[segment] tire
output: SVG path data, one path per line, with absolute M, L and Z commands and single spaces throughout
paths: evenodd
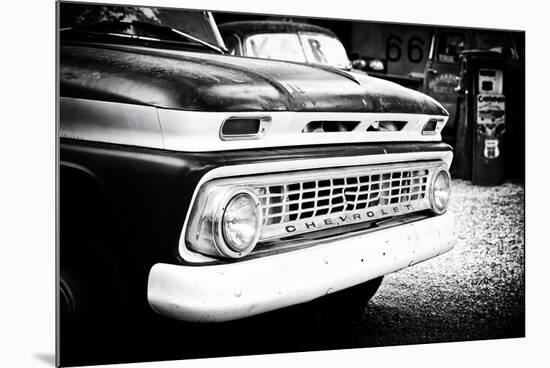
M 72 270 L 61 270 L 59 281 L 60 340 L 61 361 L 63 365 L 97 364 L 110 359 L 118 353 L 118 338 L 123 330 L 120 312 L 122 306 L 118 302 L 117 297 L 112 294 L 112 288 L 102 289 L 106 284 L 98 281 L 93 281 L 81 272 L 76 272 Z
M 60 256 L 60 265 L 58 291 L 59 295 L 59 348 L 61 365 L 77 365 L 100 364 L 104 362 L 115 361 L 122 352 L 120 346 L 125 328 L 124 313 L 124 299 L 116 269 L 115 263 L 104 250 L 107 243 L 101 234 L 98 226 L 92 226 L 77 226 L 65 232 L 62 237 Z M 87 239 L 79 238 L 72 234 L 86 234 Z

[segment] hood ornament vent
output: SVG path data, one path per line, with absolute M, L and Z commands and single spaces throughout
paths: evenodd
M 375 121 L 365 130 L 368 132 L 389 132 L 400 131 L 404 128 L 407 123 L 406 121 Z
M 348 132 L 352 131 L 359 125 L 360 121 L 311 121 L 304 127 L 302 131 L 303 133 L 332 132 Z
M 219 135 L 221 140 L 227 141 L 228 140 L 239 140 L 260 139 L 265 135 L 271 122 L 271 118 L 267 116 L 261 117 L 231 117 L 227 119 L 222 123 Z
M 317 133 L 340 132 L 350 132 L 356 130 L 361 122 L 359 121 L 311 121 L 303 128 L 302 133 Z M 366 131 L 368 132 L 394 132 L 401 131 L 407 125 L 408 121 L 385 120 L 383 121 L 374 121 L 367 126 Z

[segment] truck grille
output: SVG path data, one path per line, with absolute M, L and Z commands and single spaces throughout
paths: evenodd
M 223 223 L 226 210 L 225 206 L 238 195 L 244 194 L 253 200 L 259 216 L 254 235 L 257 240 L 252 253 L 291 248 L 302 244 L 303 240 L 326 239 L 346 233 L 382 226 L 389 221 L 395 224 L 404 222 L 415 215 L 426 215 L 420 211 L 432 210 L 431 189 L 434 175 L 448 168 L 443 160 L 422 161 L 346 166 L 290 171 L 280 171 L 219 178 L 205 182 L 198 191 L 185 232 L 185 243 L 195 251 L 208 255 L 236 257 L 225 243 L 223 229 Z
M 261 240 L 266 240 L 352 223 L 371 221 L 430 208 L 428 191 L 431 174 L 441 163 L 425 162 L 423 163 L 413 163 L 320 170 L 297 174 L 288 173 L 286 178 L 270 181 L 254 188 L 259 198 L 263 216 L 263 223 Z
M 295 182 L 286 184 L 266 186 L 260 189 L 260 197 L 264 218 L 264 225 L 278 224 L 330 214 L 336 214 L 384 205 L 402 203 L 426 198 L 429 170 L 425 169 L 419 170 L 403 170 L 366 175 L 326 178 L 318 180 Z

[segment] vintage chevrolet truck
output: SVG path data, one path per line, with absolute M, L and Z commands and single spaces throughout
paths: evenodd
M 383 276 L 439 255 L 453 248 L 453 217 L 447 210 L 450 197 L 449 166 L 453 156 L 451 148 L 442 142 L 440 133 L 449 115 L 437 101 L 423 94 L 380 79 L 366 77 L 359 81 L 348 72 L 330 67 L 225 55 L 225 47 L 210 13 L 169 9 L 125 8 L 112 18 L 104 11 L 89 12 L 97 21 L 64 27 L 63 10 L 61 16 L 58 80 L 59 144 L 59 301 L 62 334 L 93 328 L 106 320 L 155 312 L 164 316 L 188 322 L 219 322 L 239 319 L 314 300 L 332 294 L 353 293 L 355 302 L 363 305 L 375 293 Z M 162 22 L 163 12 L 177 12 L 182 26 Z

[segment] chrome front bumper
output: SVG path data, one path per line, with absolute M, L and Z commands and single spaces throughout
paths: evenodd
M 220 322 L 238 319 L 309 301 L 330 293 L 341 290 L 396 271 L 444 253 L 454 246 L 455 239 L 453 235 L 454 217 L 448 213 L 443 215 L 329 241 L 310 247 L 289 252 L 220 265 L 185 266 L 158 263 L 150 271 L 148 283 L 148 301 L 152 308 L 160 314 L 180 320 L 199 322 Z

